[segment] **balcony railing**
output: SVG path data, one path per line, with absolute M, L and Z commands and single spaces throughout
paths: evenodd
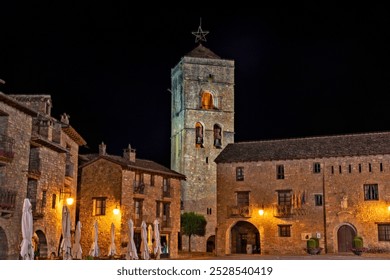
M 39 219 L 43 217 L 44 215 L 44 206 L 43 200 L 39 199 L 41 200 L 31 200 L 32 208 L 33 219 Z
M 67 162 L 66 165 L 65 172 L 65 176 L 71 178 L 73 178 L 74 168 L 74 163 L 70 162 Z
M 14 139 L 3 134 L 0 134 L 0 161 L 7 162 L 11 162 L 14 157 L 13 147 L 14 143 Z
M 41 162 L 40 158 L 33 158 L 35 159 L 30 159 L 29 164 L 28 170 L 29 174 L 38 175 L 42 174 L 41 173 Z
M 171 219 L 169 217 L 165 216 L 162 217 L 161 228 L 170 228 L 171 226 Z
M 13 191 L 7 190 L 0 188 L 0 217 L 7 218 L 11 217 L 14 211 L 17 192 Z
M 144 182 L 137 181 L 133 181 L 133 192 L 137 194 L 144 194 L 145 189 L 145 185 Z
M 251 217 L 252 211 L 250 207 L 248 206 L 239 206 L 233 205 L 235 206 L 228 206 L 228 216 L 233 217 Z
M 292 216 L 293 214 L 293 209 L 291 205 L 274 205 L 274 217 L 287 218 Z

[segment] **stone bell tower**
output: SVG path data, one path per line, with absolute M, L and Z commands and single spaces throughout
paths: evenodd
M 171 169 L 185 175 L 187 180 L 182 182 L 181 192 L 182 196 L 182 212 L 194 212 L 202 215 L 207 219 L 206 233 L 204 237 L 191 237 L 191 251 L 206 252 L 213 252 L 215 247 L 216 209 L 216 166 L 214 160 L 226 145 L 234 142 L 234 61 L 221 58 L 209 49 L 202 45 L 202 41 L 206 41 L 205 36 L 208 32 L 202 30 L 200 25 L 198 31 L 193 33 L 196 37 L 197 46 L 183 57 L 180 61 L 171 71 Z M 182 250 L 188 250 L 188 236 L 182 236 Z

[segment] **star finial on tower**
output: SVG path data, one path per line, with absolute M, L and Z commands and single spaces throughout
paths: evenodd
M 202 41 L 206 42 L 207 41 L 206 39 L 206 35 L 210 32 L 208 31 L 203 31 L 201 27 L 201 17 L 200 19 L 200 24 L 197 31 L 196 32 L 192 32 L 192 33 L 195 37 L 195 43 Z

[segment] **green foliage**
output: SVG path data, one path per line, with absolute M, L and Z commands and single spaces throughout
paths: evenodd
M 353 240 L 353 248 L 363 248 L 363 238 L 359 236 L 356 236 Z
M 316 245 L 316 241 L 312 238 L 311 238 L 307 240 L 307 248 L 314 248 L 318 247 Z
M 191 237 L 192 235 L 199 236 L 204 236 L 206 231 L 206 226 L 207 222 L 203 215 L 200 215 L 193 212 L 186 212 L 181 215 L 181 232 L 183 235 L 187 235 L 189 238 L 189 251 L 191 251 Z

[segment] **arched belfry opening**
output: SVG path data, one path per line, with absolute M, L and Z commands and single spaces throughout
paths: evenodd
M 207 110 L 214 109 L 214 99 L 212 93 L 211 93 L 208 91 L 203 91 L 201 95 L 201 108 Z
M 196 141 L 196 147 L 202 148 L 203 146 L 204 129 L 202 124 L 199 122 L 197 122 L 195 126 L 196 136 L 195 143 Z

